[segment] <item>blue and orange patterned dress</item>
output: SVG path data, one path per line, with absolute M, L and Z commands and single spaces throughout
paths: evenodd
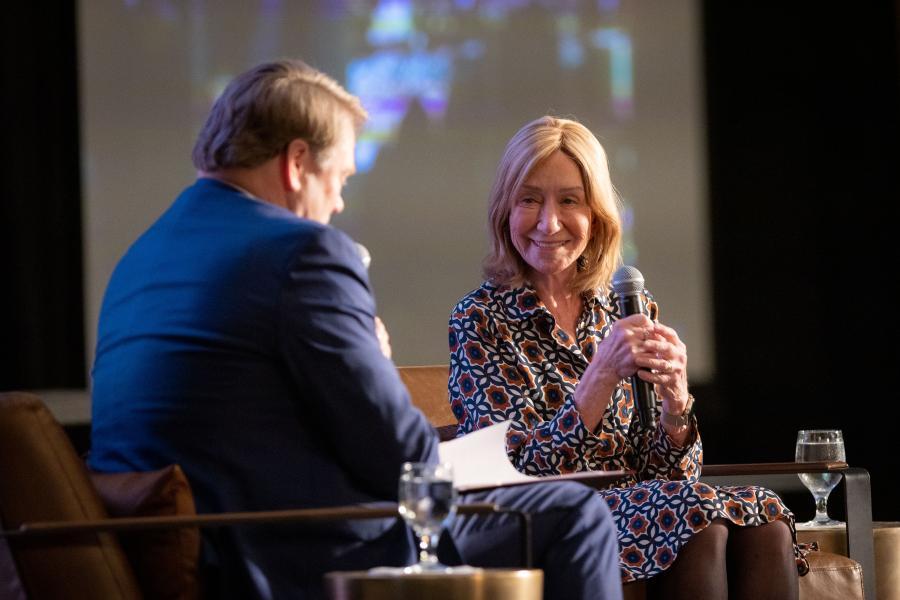
M 630 382 L 621 382 L 598 427 L 591 432 L 582 421 L 574 403 L 574 391 L 597 346 L 609 333 L 611 324 L 619 317 L 613 293 L 585 292 L 584 309 L 578 323 L 574 341 L 564 332 L 530 286 L 512 288 L 486 283 L 463 298 L 451 313 L 449 328 L 450 362 L 449 392 L 451 407 L 459 422 L 458 435 L 510 419 L 506 445 L 511 460 L 520 471 L 538 476 L 590 470 L 632 470 L 636 475 L 602 492 L 617 524 L 622 582 L 651 578 L 669 567 L 686 541 L 719 517 L 740 525 L 756 525 L 783 518 L 794 531 L 794 517 L 774 492 L 760 487 L 713 487 L 698 481 L 702 463 L 702 445 L 694 416 L 691 436 L 683 448 L 675 445 L 661 427 L 647 432 L 635 418 Z M 807 565 L 795 543 L 799 571 L 805 573 Z

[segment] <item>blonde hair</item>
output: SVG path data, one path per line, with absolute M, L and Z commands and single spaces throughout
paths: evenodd
M 349 117 L 356 129 L 360 127 L 368 117 L 359 99 L 346 91 L 332 78 L 299 60 L 280 60 L 259 65 L 239 75 L 231 81 L 215 102 L 193 148 L 192 161 L 198 169 L 208 172 L 237 167 L 253 168 L 278 155 L 295 139 L 305 140 L 319 161 L 321 152 L 327 152 L 337 142 L 344 117 Z
M 577 121 L 549 116 L 545 116 L 525 125 L 510 140 L 498 167 L 489 200 L 489 233 L 490 251 L 484 262 L 484 276 L 496 284 L 517 287 L 524 283 L 527 265 L 513 245 L 510 232 L 510 215 L 516 194 L 535 168 L 557 151 L 561 151 L 575 162 L 581 174 L 588 204 L 593 215 L 590 238 L 579 262 L 577 273 L 571 284 L 573 291 L 580 292 L 608 285 L 614 271 L 621 262 L 622 227 L 620 213 L 620 201 L 612 185 L 605 151 L 595 136 L 583 125 Z

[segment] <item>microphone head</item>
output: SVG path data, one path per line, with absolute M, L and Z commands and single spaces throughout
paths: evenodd
M 368 269 L 371 263 L 371 255 L 367 248 L 363 244 L 356 242 L 357 251 L 358 251 L 360 259 L 362 261 L 364 268 Z
M 640 271 L 634 267 L 625 265 L 621 267 L 613 274 L 612 283 L 613 290 L 617 296 L 627 296 L 639 293 L 644 290 L 644 279 Z

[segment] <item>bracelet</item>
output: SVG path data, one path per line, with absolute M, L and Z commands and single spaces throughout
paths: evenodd
M 687 403 L 683 412 L 679 415 L 675 415 L 668 413 L 664 410 L 661 410 L 660 419 L 661 423 L 675 428 L 680 428 L 688 426 L 690 423 L 690 417 L 694 402 L 694 398 L 692 394 L 689 393 Z

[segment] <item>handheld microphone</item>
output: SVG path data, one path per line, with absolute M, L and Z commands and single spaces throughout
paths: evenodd
M 644 312 L 645 305 L 641 294 L 644 290 L 644 279 L 640 271 L 631 266 L 622 266 L 614 274 L 612 280 L 612 287 L 617 297 L 620 315 L 624 317 Z M 652 430 L 656 428 L 655 415 L 656 396 L 652 384 L 640 379 L 636 373 L 631 378 L 634 404 L 640 419 L 647 429 Z
M 355 242 L 360 259 L 365 269 L 368 270 L 371 263 L 371 255 L 367 248 L 362 244 L 358 242 Z

